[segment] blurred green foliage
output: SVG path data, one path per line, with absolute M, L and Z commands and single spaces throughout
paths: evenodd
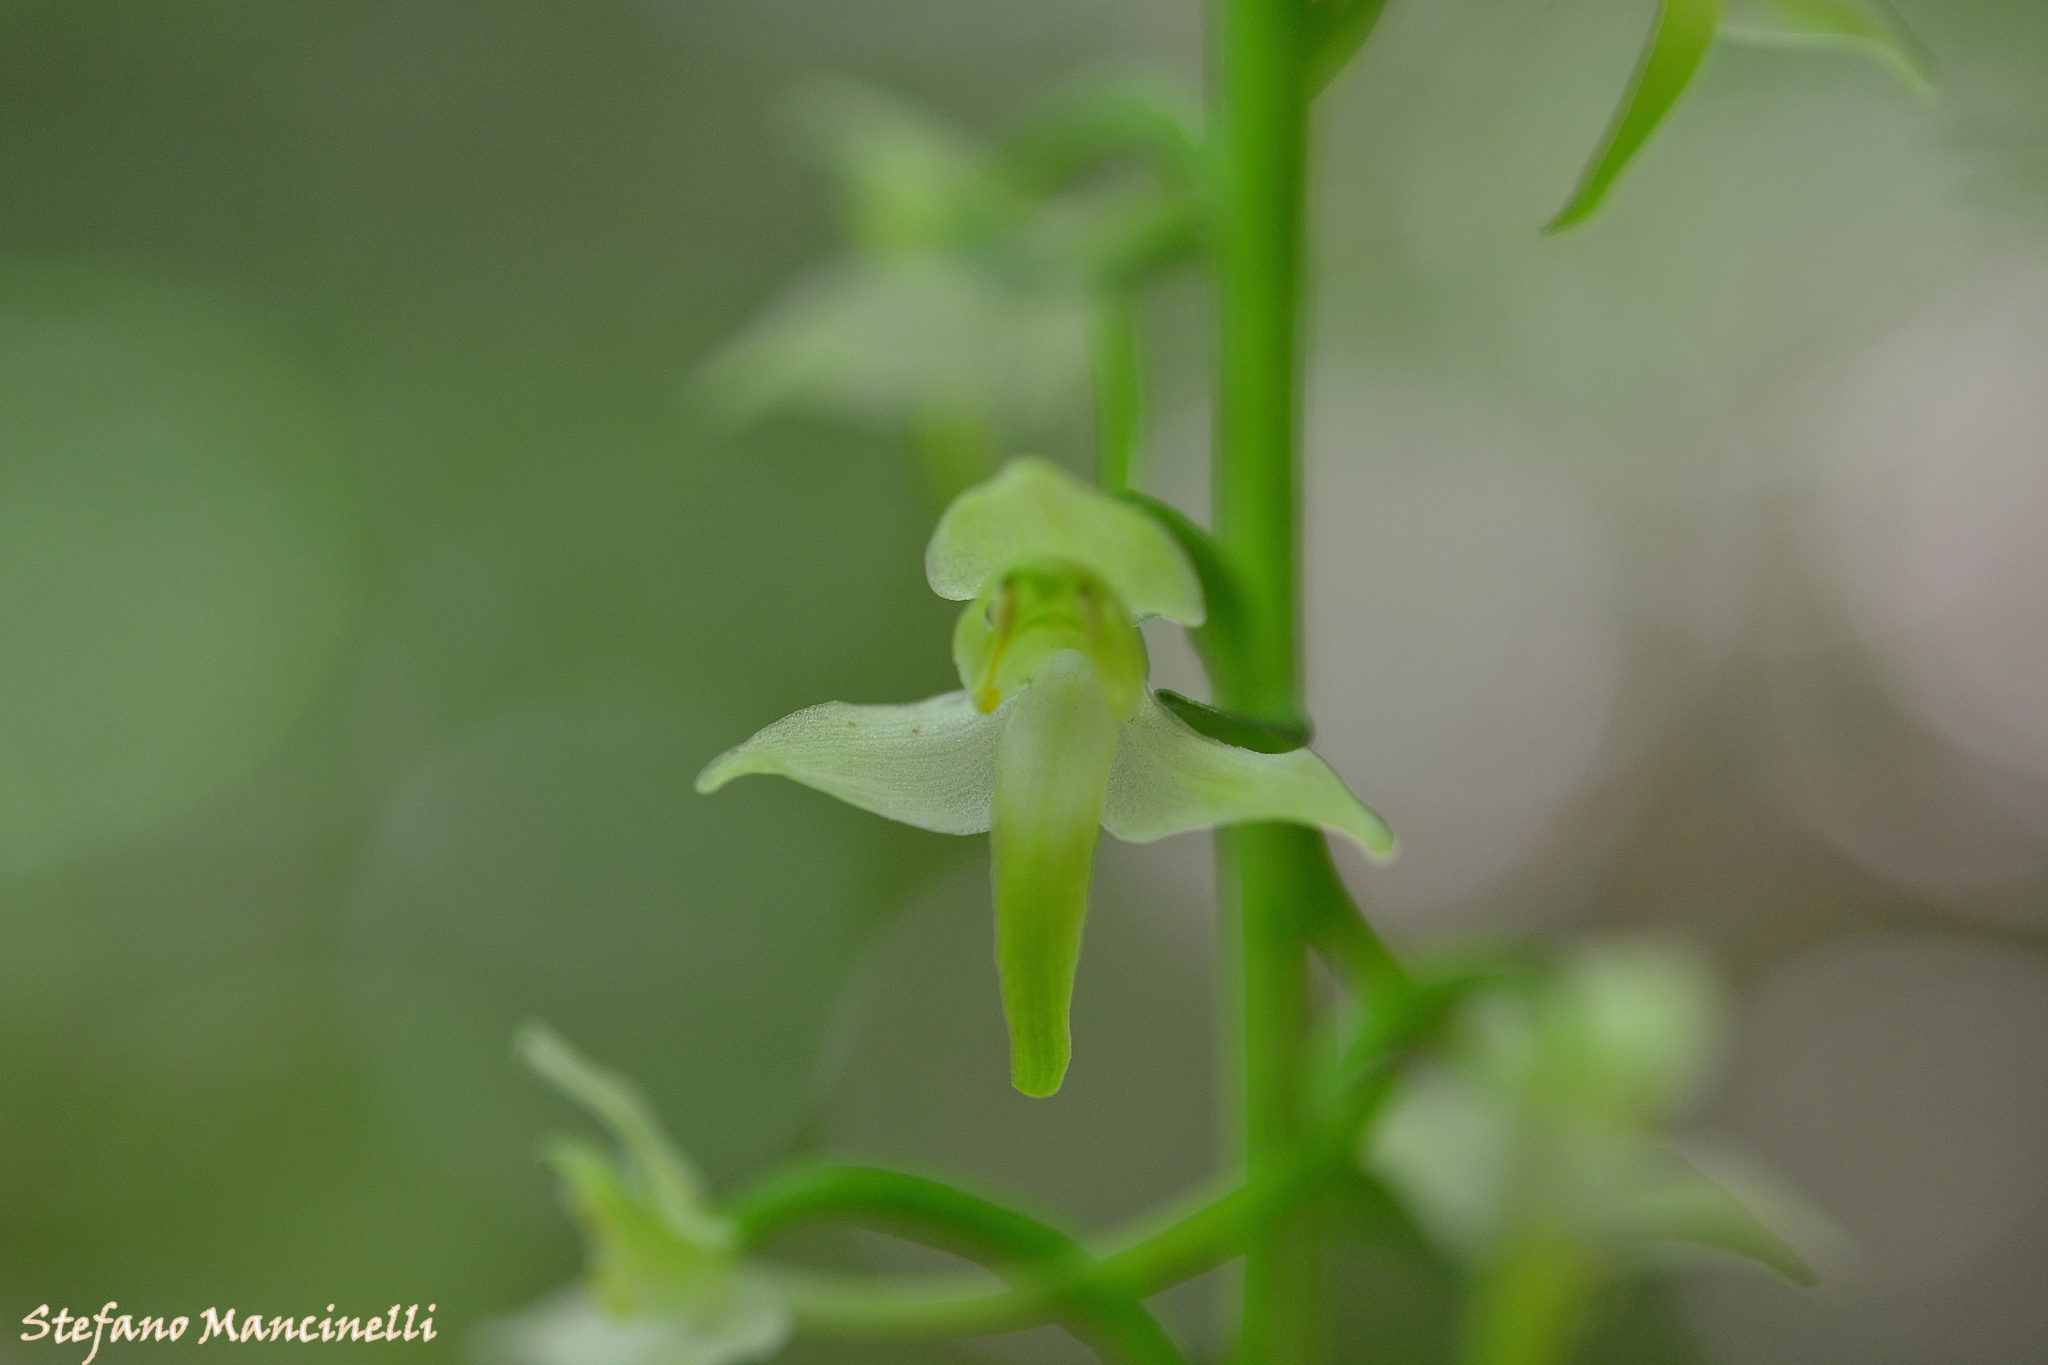
M 508 1054 L 515 1023 L 538 1014 L 636 1077 L 716 1185 L 820 1134 L 1021 1185 L 1084 1222 L 1130 1212 L 1210 1164 L 1202 966 L 1182 870 L 1115 866 L 1079 1006 L 1127 1041 L 1050 1113 L 1022 1114 L 1005 1091 L 976 849 L 891 828 L 794 789 L 694 798 L 688 779 L 730 737 L 824 694 L 866 701 L 945 688 L 947 612 L 917 573 L 932 501 L 893 435 L 798 414 L 723 431 L 690 401 L 690 383 L 787 279 L 815 266 L 814 304 L 884 268 L 931 271 L 934 322 L 988 335 L 985 299 L 937 266 L 837 265 L 832 190 L 790 150 L 778 109 L 819 72 L 845 71 L 998 139 L 1053 85 L 1111 64 L 1199 79 L 1199 17 L 1185 5 L 813 4 L 77 4 L 14 0 L 0 14 L 0 1008 L 0 1305 L 290 1311 L 437 1301 L 442 1334 L 419 1358 L 452 1359 L 468 1330 L 565 1280 L 578 1261 L 533 1144 L 557 1119 Z M 1319 324 L 1333 356 L 1317 381 L 1417 372 L 1518 408 L 1652 541 L 1665 503 L 1711 481 L 1726 453 L 1705 438 L 1785 405 L 1789 389 L 1990 259 L 2038 250 L 2048 10 L 2028 0 L 1900 6 L 1941 63 L 1943 103 L 1930 120 L 1860 62 L 1793 71 L 1773 53 L 1726 49 L 1591 232 L 1550 245 L 1533 234 L 1605 117 L 1643 32 L 1642 4 L 1395 0 L 1364 63 L 1336 83 L 1322 117 Z M 1735 685 L 1678 725 L 1629 794 L 1659 810 L 1584 856 L 1612 876 L 1537 877 L 1510 890 L 1538 905 L 1596 883 L 1574 915 L 1707 937 L 1742 980 L 1832 934 L 1944 910 L 1757 816 L 1724 736 L 1768 728 Z M 1358 1336 L 1433 1358 L 1454 1338 L 1452 1269 L 1428 1248 L 1348 1243 L 1341 1309 Z M 1060 295 L 991 341 L 933 348 L 976 374 L 1057 352 L 1026 416 L 1051 454 L 1076 454 L 1075 319 Z M 1588 1360 L 1696 1360 L 1695 1321 L 1656 1280 L 1620 1292 L 1588 1343 Z M 1163 428 L 1204 381 L 1199 287 L 1178 283 L 1144 305 L 1163 339 L 1147 365 Z M 936 209 L 881 177 L 861 240 L 926 241 Z M 1834 1327 L 1797 1325 L 1784 1359 L 1860 1359 Z M 792 1359 L 961 1360 L 966 1348 L 798 1349 Z M 1161 438 L 1159 486 L 1193 484 L 1192 462 Z M 1428 584 L 1341 584 L 1338 593 L 1409 593 L 1436 611 Z M 1972 1359 L 1964 1331 L 1925 1359 Z M 833 1241 L 849 1261 L 896 1254 Z

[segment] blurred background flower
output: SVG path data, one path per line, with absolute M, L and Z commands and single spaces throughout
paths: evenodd
M 437 1352 L 570 1277 L 579 1251 L 534 1151 L 559 1114 L 510 1058 L 514 1024 L 538 1014 L 640 1082 L 714 1185 L 808 1143 L 966 1172 L 1087 1224 L 1134 1213 L 1212 1166 L 1206 840 L 1104 847 L 1074 1023 L 1092 1046 L 1050 1106 L 1010 1092 L 979 847 L 895 827 L 776 783 L 698 800 L 689 780 L 731 738 L 824 695 L 865 703 L 948 688 L 948 610 L 923 589 L 920 553 L 948 467 L 918 458 L 919 430 L 1084 461 L 1096 279 L 1051 269 L 1096 198 L 1165 179 L 1062 182 L 1059 211 L 1018 221 L 982 179 L 1055 91 L 1129 76 L 1192 91 L 1202 71 L 1200 9 L 1181 1 L 655 0 L 577 5 L 16 4 L 0 7 L 0 1127 L 0 1304 L 439 1303 Z M 1394 0 L 1372 45 L 1319 104 L 1309 440 L 1310 698 L 1322 751 L 1401 831 L 1403 862 L 1346 874 L 1398 939 L 1637 937 L 1687 944 L 1722 976 L 1732 1033 L 1692 1125 L 1800 1188 L 1857 1248 L 1852 1269 L 1807 1295 L 1739 1268 L 1632 1282 L 1592 1322 L 1588 1360 L 1943 1365 L 2038 1358 L 2048 1316 L 2048 289 L 2048 9 L 2030 0 L 1898 0 L 1939 63 L 1931 109 L 1868 61 L 1726 46 L 1597 221 L 1571 238 L 1540 238 L 1626 77 L 1649 16 L 1641 0 Z M 1142 485 L 1191 509 L 1204 503 L 1206 304 L 1199 271 L 1178 271 L 1135 295 L 1146 394 Z M 1444 1258 L 1361 1243 L 1344 1261 L 1342 1359 L 1431 1359 L 1457 1329 Z M 990 1343 L 868 1350 L 798 1344 L 791 1360 L 1073 1360 L 1067 1342 L 1040 1332 Z M 963 196 L 940 205 L 866 165 L 916 164 Z M 1195 691 L 1192 660 L 1158 636 L 1154 679 Z M 851 1236 L 818 1253 L 908 1265 L 916 1254 Z M 1200 1284 L 1163 1305 L 1196 1335 L 1208 1324 Z M 823 354 L 873 367 L 829 374 L 782 361 Z

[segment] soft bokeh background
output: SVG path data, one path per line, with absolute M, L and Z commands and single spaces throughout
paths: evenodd
M 578 1252 L 533 1152 L 569 1115 L 510 1061 L 512 1027 L 536 1015 L 640 1079 L 719 1182 L 811 1144 L 969 1173 L 1092 1226 L 1187 1186 L 1213 1162 L 1206 840 L 1105 848 L 1066 1093 L 1034 1104 L 1007 1088 L 978 843 L 905 832 L 785 784 L 694 797 L 696 767 L 751 728 L 811 700 L 899 700 L 948 686 L 948 615 L 919 575 L 933 501 L 898 439 L 799 418 L 719 431 L 685 397 L 702 359 L 837 242 L 830 182 L 791 147 L 784 96 L 819 72 L 860 77 L 987 132 L 1063 81 L 1111 70 L 1199 77 L 1202 16 L 1189 0 L 641 0 L 637 3 L 11 3 L 0 11 L 0 1320 L 44 1303 L 155 1312 L 436 1302 L 444 1337 L 417 1357 L 454 1360 L 464 1332 L 569 1276 Z M 1648 1282 L 1607 1317 L 1588 1358 L 1664 1362 L 2015 1362 L 2048 1352 L 2048 498 L 2048 9 L 2033 0 L 1900 0 L 1942 62 L 1944 96 L 1925 108 L 1866 62 L 1727 49 L 1594 226 L 1563 241 L 1538 238 L 1619 90 L 1648 17 L 1645 0 L 1394 0 L 1379 39 L 1320 106 L 1310 457 L 1310 688 L 1326 754 L 1403 832 L 1403 862 L 1355 881 L 1398 940 L 1650 934 L 1701 948 L 1725 974 L 1733 1030 L 1698 1132 L 1747 1151 L 1838 1222 L 1856 1253 L 1818 1295 L 1731 1268 Z M 1153 489 L 1199 507 L 1206 434 L 1201 288 L 1183 281 L 1152 297 Z M 1344 1360 L 1436 1359 L 1450 1290 L 1439 1270 L 1363 1252 L 1347 1269 Z M 918 1351 L 801 1346 L 793 1360 L 1074 1360 L 1041 1334 Z M 0 1361 L 68 1359 L 9 1330 Z M 1166 1301 L 1200 1331 L 1200 1289 Z

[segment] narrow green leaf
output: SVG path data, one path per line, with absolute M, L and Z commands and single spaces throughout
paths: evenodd
M 1171 713 L 1202 735 L 1236 747 L 1269 754 L 1285 753 L 1307 746 L 1311 738 L 1310 728 L 1307 724 L 1289 725 L 1269 724 L 1214 707 L 1169 689 L 1159 689 L 1153 695 Z
M 1212 536 L 1172 504 L 1128 488 L 1116 496 L 1147 514 L 1174 538 L 1195 570 L 1206 607 L 1206 620 L 1188 633 L 1212 682 L 1220 689 L 1229 686 L 1237 661 L 1245 657 L 1249 621 L 1235 575 Z
M 1880 63 L 1916 94 L 1929 97 L 1935 88 L 1932 55 L 1886 0 L 1731 0 L 1721 32 L 1728 39 L 1758 46 L 1796 48 L 1844 47 L 1855 50 Z
M 1713 42 L 1720 16 L 1720 0 L 1661 0 L 1656 21 L 1629 88 L 1607 130 L 1598 151 L 1586 167 L 1569 201 L 1544 230 L 1553 234 L 1579 224 L 1597 210 L 1614 183 L 1689 86 Z

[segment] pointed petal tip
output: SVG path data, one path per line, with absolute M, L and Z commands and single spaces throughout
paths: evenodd
M 1583 224 L 1593 216 L 1594 204 L 1569 203 L 1539 229 L 1539 235 L 1546 237 L 1560 236 Z
M 559 1037 L 549 1026 L 537 1019 L 528 1018 L 516 1027 L 513 1037 L 513 1054 L 515 1059 L 537 1073 L 544 1074 L 548 1059 L 566 1046 Z
M 1343 831 L 1355 840 L 1366 854 L 1377 864 L 1387 865 L 1396 859 L 1399 849 L 1397 839 L 1390 827 L 1378 813 L 1360 803 L 1358 816 L 1353 825 Z
M 694 789 L 699 794 L 707 795 L 716 792 L 735 778 L 745 774 L 746 770 L 738 760 L 739 746 L 726 751 L 707 763 L 695 778 Z

